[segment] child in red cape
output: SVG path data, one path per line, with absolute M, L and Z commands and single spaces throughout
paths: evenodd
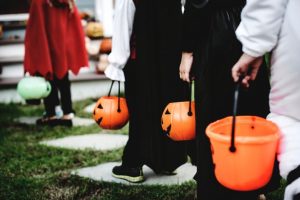
M 37 75 L 42 76 L 50 81 L 52 88 L 50 95 L 44 99 L 46 114 L 42 118 L 37 120 L 37 124 L 42 125 L 55 125 L 59 123 L 63 125 L 72 125 L 73 111 L 72 106 L 70 86 L 68 71 L 70 70 L 77 75 L 81 67 L 88 66 L 88 59 L 85 47 L 83 30 L 80 18 L 79 13 L 73 0 L 32 0 L 31 5 L 29 18 L 26 31 L 25 42 L 25 47 L 24 70 L 31 75 Z M 55 114 L 55 108 L 59 103 L 58 91 L 60 91 L 61 102 L 63 113 L 63 117 L 58 119 Z

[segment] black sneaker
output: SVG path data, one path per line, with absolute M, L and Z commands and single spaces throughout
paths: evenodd
M 64 119 L 60 118 L 59 120 L 58 118 L 58 122 L 57 125 L 69 127 L 72 127 L 73 126 L 73 122 L 72 119 Z
M 59 117 L 58 124 L 58 125 L 62 126 L 71 127 L 73 126 L 73 120 L 75 116 L 74 113 L 71 113 L 64 115 L 60 118 Z
M 141 182 L 144 181 L 143 173 L 142 168 L 139 167 L 135 168 L 128 168 L 121 165 L 122 166 L 115 166 L 112 170 L 112 176 L 116 178 L 123 179 L 130 182 L 135 183 Z
M 51 117 L 44 116 L 36 120 L 36 125 L 41 126 L 57 126 L 59 122 L 58 123 L 58 119 L 54 117 L 55 118 Z

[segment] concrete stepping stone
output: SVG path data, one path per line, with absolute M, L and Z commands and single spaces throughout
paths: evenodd
M 126 143 L 128 139 L 128 135 L 108 134 L 103 133 L 100 133 L 96 134 L 90 134 L 74 136 L 69 136 L 62 138 L 40 142 L 40 144 L 44 144 L 44 145 L 63 148 L 81 150 L 90 149 L 103 151 L 117 149 L 123 147 Z
M 84 112 L 89 113 L 93 113 L 94 108 L 96 104 L 96 103 L 96 102 L 89 105 L 84 108 Z
M 91 125 L 95 123 L 93 119 L 89 118 L 86 118 L 74 117 L 73 122 L 73 126 L 87 126 Z M 20 117 L 16 119 L 15 120 L 15 121 L 23 124 L 33 125 L 35 124 L 37 119 L 41 117 Z
M 172 176 L 164 175 L 157 175 L 148 167 L 144 165 L 143 170 L 145 181 L 141 183 L 131 183 L 121 179 L 114 178 L 111 173 L 113 167 L 122 164 L 118 162 L 110 162 L 91 167 L 74 170 L 71 172 L 72 174 L 98 181 L 112 182 L 117 183 L 132 185 L 140 184 L 143 185 L 168 185 L 181 184 L 188 181 L 194 181 L 193 178 L 196 172 L 196 167 L 188 163 L 181 166 L 176 170 L 177 174 Z

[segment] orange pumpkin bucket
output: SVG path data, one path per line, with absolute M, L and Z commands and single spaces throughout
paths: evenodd
M 177 102 L 169 103 L 165 109 L 162 116 L 161 121 L 161 125 L 163 130 L 168 137 L 175 141 L 182 141 L 191 140 L 195 138 L 195 103 L 193 102 L 183 101 L 185 102 Z
M 129 117 L 129 115 L 126 100 L 125 98 L 114 96 L 103 96 L 98 100 L 94 109 L 93 117 L 95 121 L 101 128 L 105 129 L 109 129 L 113 130 L 122 128 L 123 126 L 127 124 Z
M 190 90 L 189 95 L 189 101 L 177 102 L 173 102 L 168 104 L 164 110 L 161 119 L 161 126 L 163 130 L 164 134 L 165 134 L 170 138 L 175 141 L 180 141 L 193 140 L 195 137 L 195 104 L 193 100 L 192 102 L 192 85 L 190 82 L 189 87 Z
M 223 185 L 234 190 L 245 191 L 254 190 L 264 186 L 268 183 L 271 177 L 274 163 L 279 136 L 279 131 L 276 125 L 271 122 L 259 117 L 251 116 L 238 116 L 236 120 L 236 130 L 235 143 L 236 151 L 232 152 L 229 150 L 231 138 L 232 117 L 228 117 L 215 122 L 209 125 L 206 130 L 206 134 L 210 139 L 213 153 L 212 157 L 215 164 L 215 174 L 218 181 Z
M 110 96 L 114 82 L 113 80 L 109 91 L 108 96 L 104 96 L 99 99 L 96 104 L 94 108 L 93 117 L 95 121 L 101 128 L 106 129 L 110 129 L 112 130 L 119 129 L 126 125 L 129 119 L 129 113 L 127 105 L 126 100 L 125 98 L 120 97 L 120 83 L 118 80 L 118 96 Z
M 236 116 L 236 112 L 238 91 L 238 86 L 235 95 L 234 113 L 233 117 L 228 117 L 217 121 L 209 125 L 206 130 L 206 134 L 210 139 L 211 144 L 213 161 L 215 165 L 215 174 L 218 181 L 227 188 L 240 191 L 247 191 L 259 189 L 267 184 L 271 178 L 279 139 L 279 128 L 273 123 L 260 117 L 252 116 Z

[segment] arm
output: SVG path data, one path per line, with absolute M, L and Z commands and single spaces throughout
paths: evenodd
M 135 11 L 135 6 L 132 0 L 117 0 L 116 4 L 117 6 L 115 12 L 113 30 L 112 47 L 112 51 L 108 58 L 109 64 L 107 68 L 106 68 L 104 72 L 107 77 L 113 80 L 125 81 L 124 73 L 122 69 L 123 69 L 129 57 L 130 53 L 130 39 L 132 31 L 133 24 Z
M 262 62 L 262 57 L 265 53 L 269 52 L 274 48 L 277 43 L 288 0 L 248 0 L 246 5 L 242 12 L 242 20 L 236 32 L 237 37 L 241 42 L 243 46 L 243 50 L 244 54 L 242 56 L 232 69 L 232 75 L 234 80 L 237 81 L 241 75 L 246 77 L 243 80 L 243 84 L 249 87 L 249 80 L 255 80 L 257 73 Z
M 243 45 L 243 52 L 253 57 L 259 57 L 270 51 L 274 48 L 277 43 L 278 38 L 284 16 L 286 7 L 288 0 L 248 0 L 246 5 L 242 12 L 241 18 L 241 22 L 236 32 L 238 38 Z
M 209 16 L 207 13 L 207 9 L 203 8 L 196 8 L 193 4 L 194 0 L 187 0 L 183 3 L 185 3 L 184 7 L 183 26 L 182 52 L 181 62 L 179 68 L 179 74 L 180 78 L 184 81 L 190 82 L 191 71 L 193 60 L 193 52 L 197 51 L 197 47 L 200 46 L 202 36 L 205 31 L 202 30 L 206 28 L 205 24 L 208 22 L 207 17 Z

